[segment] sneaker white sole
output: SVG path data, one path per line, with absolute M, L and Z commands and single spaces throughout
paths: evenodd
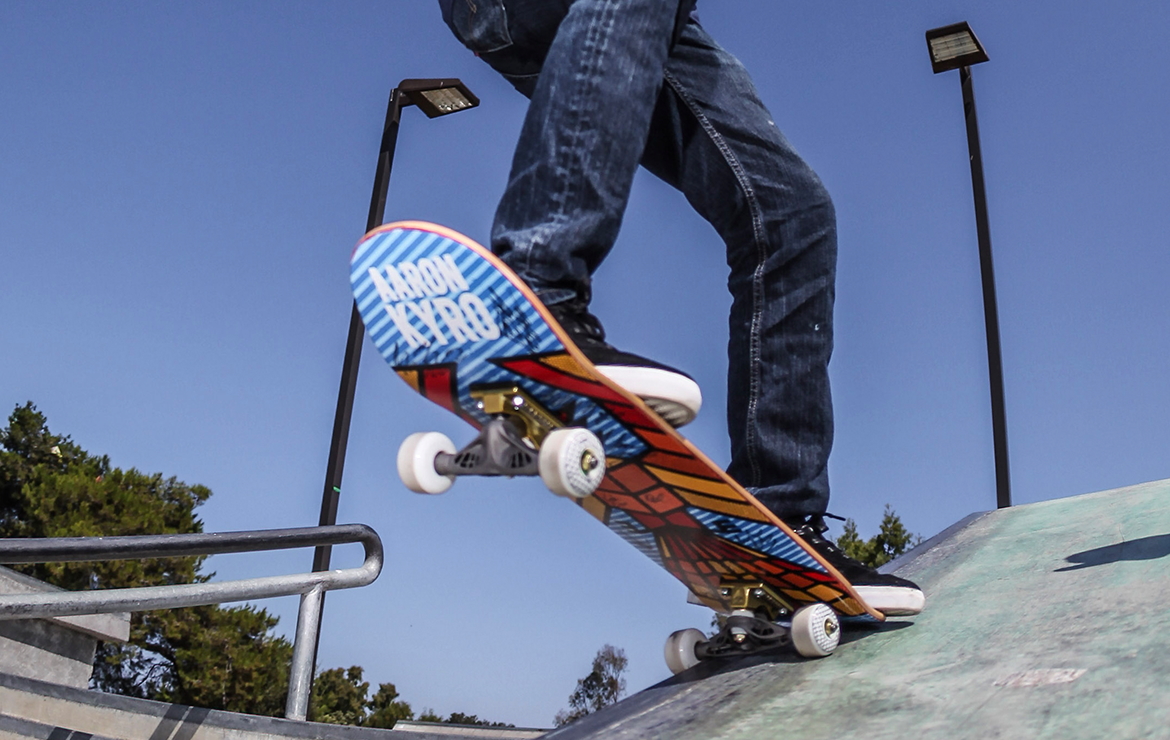
M 925 605 L 925 596 L 921 590 L 892 586 L 855 586 L 854 588 L 866 603 L 876 610 L 888 616 L 911 616 L 920 613 Z
M 656 368 L 629 366 L 606 365 L 596 368 L 605 376 L 641 399 L 673 427 L 678 428 L 694 420 L 702 405 L 701 389 L 695 381 L 681 374 Z

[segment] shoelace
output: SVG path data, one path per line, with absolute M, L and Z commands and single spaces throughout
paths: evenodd
M 575 337 L 581 337 L 603 343 L 605 339 L 605 333 L 598 319 L 594 316 L 577 299 L 552 305 L 548 308 L 565 330 Z
M 845 521 L 844 518 L 827 512 L 819 516 L 810 516 L 807 521 L 798 528 L 794 528 L 794 532 L 809 544 L 823 549 L 843 559 L 860 564 L 858 561 L 844 553 L 832 540 L 821 536 L 829 527 L 824 521 L 824 517 Z

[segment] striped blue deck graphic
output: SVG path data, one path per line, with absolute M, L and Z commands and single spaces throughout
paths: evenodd
M 499 367 L 490 360 L 562 352 L 566 349 L 527 297 L 485 258 L 463 244 L 443 235 L 418 229 L 400 228 L 372 234 L 360 243 L 351 260 L 350 278 L 355 300 L 369 337 L 384 359 L 394 367 L 458 364 L 457 390 L 463 410 L 482 423 L 488 421 L 469 395 L 474 385 L 516 382 L 521 377 Z M 574 422 L 597 433 L 609 454 L 627 458 L 644 453 L 646 446 L 600 406 L 575 394 L 526 380 L 525 389 L 550 410 L 573 409 Z
M 612 509 L 609 514 L 608 527 L 660 566 L 665 567 L 654 535 L 647 528 L 625 512 L 618 509 Z
M 769 523 L 752 522 L 747 520 L 692 507 L 687 511 L 711 531 L 718 532 L 722 538 L 761 553 L 822 573 L 828 572 L 825 568 L 777 527 Z

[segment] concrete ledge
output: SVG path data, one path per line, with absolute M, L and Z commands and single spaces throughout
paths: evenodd
M 130 614 L 124 613 L 37 619 L 0 619 L 0 672 L 4 672 L 81 688 L 88 686 L 98 641 L 124 642 L 129 638 Z M 7 568 L 0 567 L 0 594 L 38 594 L 63 590 Z
M 0 740 L 113 740 L 113 739 L 81 732 L 62 727 L 19 719 L 0 714 Z
M 295 721 L 182 706 L 69 687 L 7 674 L 0 674 L 0 708 L 9 717 L 24 721 L 71 728 L 76 731 L 119 740 L 260 740 L 264 738 L 292 738 L 298 740 L 450 740 L 451 735 L 428 732 L 408 732 Z
M 126 642 L 129 638 L 130 620 L 130 613 L 107 614 L 49 618 L 42 621 L 54 623 L 91 636 L 98 640 Z M 7 594 L 38 593 L 64 590 L 5 567 L 0 566 L 0 593 Z
M 441 724 L 432 722 L 400 721 L 394 727 L 395 732 L 410 733 L 417 737 L 421 734 L 441 735 L 449 738 L 453 737 L 476 738 L 483 740 L 526 740 L 539 737 L 547 733 L 546 729 L 491 727 L 475 725 Z

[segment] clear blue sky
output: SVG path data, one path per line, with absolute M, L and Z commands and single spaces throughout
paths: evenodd
M 8 0 L 0 14 L 0 407 L 35 400 L 54 428 L 116 463 L 208 485 L 216 494 L 202 510 L 208 532 L 316 523 L 349 310 L 346 258 L 363 230 L 387 93 L 402 78 L 461 76 L 484 101 L 479 110 L 432 121 L 406 110 L 387 217 L 433 220 L 485 239 L 525 107 L 524 100 L 450 37 L 432 0 L 361 2 L 42 3 Z M 827 183 L 841 219 L 836 350 L 832 365 L 838 432 L 831 468 L 833 512 L 853 518 L 871 535 L 889 503 L 913 531 L 929 536 L 970 512 L 995 506 L 986 357 L 970 183 L 957 73 L 931 75 L 923 31 L 966 18 L 993 58 L 975 70 L 999 292 L 1015 500 L 1029 502 L 1170 477 L 1170 297 L 1167 115 L 1170 23 L 1164 2 L 819 2 L 701 1 L 706 28 L 746 62 L 781 127 Z M 547 725 L 606 641 L 628 650 L 631 690 L 664 679 L 661 642 L 672 629 L 707 624 L 676 582 L 580 511 L 544 492 L 538 482 L 461 482 L 443 498 L 407 494 L 393 472 L 396 446 L 409 432 L 434 428 L 465 440 L 470 431 L 410 393 L 369 350 L 358 391 L 340 519 L 373 525 L 387 542 L 387 568 L 376 585 L 328 597 L 321 666 L 364 665 L 372 682 L 393 681 L 412 705 L 528 725 Z M 707 407 L 687 434 L 721 463 L 728 458 L 723 412 L 727 305 L 721 244 L 678 195 L 650 177 L 639 177 L 619 244 L 597 277 L 596 308 L 615 343 L 689 370 L 703 385 Z M 309 552 L 212 560 L 220 578 L 308 568 Z M 266 602 L 293 631 L 296 600 Z M 341 550 L 334 562 L 356 563 L 358 553 Z

